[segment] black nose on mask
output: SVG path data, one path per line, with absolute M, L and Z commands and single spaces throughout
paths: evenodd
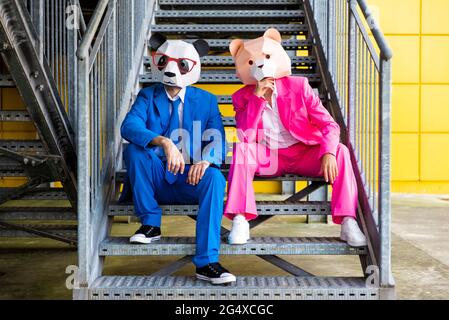
M 164 75 L 171 78 L 176 76 L 176 74 L 171 72 L 165 72 Z

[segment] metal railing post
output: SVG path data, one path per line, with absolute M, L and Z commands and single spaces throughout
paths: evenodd
M 380 283 L 382 287 L 390 287 L 394 285 L 391 270 L 391 203 L 390 199 L 391 159 L 391 71 L 391 60 L 383 58 L 381 53 L 380 68 L 380 99 L 379 103 L 380 107 L 379 126 L 379 187 L 378 191 L 379 221 L 379 230 L 381 242 L 380 251 Z
M 90 134 L 89 85 L 89 60 L 86 56 L 83 60 L 79 60 L 78 67 L 78 77 L 77 81 L 78 87 L 78 118 L 77 116 L 78 126 L 77 142 L 78 150 L 78 175 L 77 179 L 78 183 L 78 206 L 77 210 L 78 214 L 78 265 L 79 269 L 78 274 L 78 281 L 81 288 L 87 287 L 89 279 L 89 259 L 91 251 L 90 239 L 90 211 L 91 205 L 90 192 L 91 188 L 90 183 Z
M 355 149 L 356 147 L 355 143 L 356 127 L 356 118 L 357 114 L 356 107 L 356 103 L 357 69 L 356 71 L 357 63 L 357 51 L 356 28 L 356 22 L 351 9 L 356 5 L 355 0 L 348 0 L 348 24 L 349 22 L 348 31 L 348 99 L 348 117 L 347 122 L 349 134 L 347 136 L 348 141 L 346 141 L 347 145 Z

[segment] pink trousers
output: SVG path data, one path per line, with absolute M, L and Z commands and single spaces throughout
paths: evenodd
M 310 177 L 320 177 L 321 160 L 319 158 L 320 145 L 311 146 L 299 143 L 285 149 L 271 150 L 263 145 L 255 143 L 237 143 L 234 147 L 233 159 L 228 179 L 228 197 L 224 212 L 225 216 L 232 220 L 236 214 L 244 214 L 247 220 L 255 219 L 257 215 L 255 196 L 252 182 L 255 175 L 267 177 L 288 174 L 295 174 Z M 333 222 L 340 225 L 345 216 L 356 217 L 357 199 L 357 187 L 348 149 L 345 145 L 339 143 L 336 156 L 338 168 L 338 175 L 332 186 L 332 195 L 331 206 Z

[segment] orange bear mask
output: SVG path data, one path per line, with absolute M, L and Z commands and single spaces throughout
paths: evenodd
M 246 85 L 252 85 L 265 78 L 270 77 L 277 79 L 291 75 L 291 60 L 287 53 L 282 46 L 282 38 L 280 32 L 273 28 L 269 28 L 263 36 L 246 42 L 240 39 L 233 40 L 230 45 L 230 51 L 234 59 L 236 67 L 237 77 Z

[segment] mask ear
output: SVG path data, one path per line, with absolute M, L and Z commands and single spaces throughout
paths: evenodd
M 150 39 L 150 45 L 153 50 L 156 50 L 162 46 L 167 40 L 167 38 L 163 35 L 159 33 L 156 33 L 152 35 Z
M 208 42 L 204 40 L 201 39 L 194 42 L 193 45 L 198 53 L 200 57 L 206 56 L 208 53 L 210 48 Z
M 230 46 L 230 51 L 232 56 L 235 57 L 240 49 L 242 48 L 244 44 L 243 40 L 239 39 L 234 39 L 236 40 L 231 41 Z
M 272 39 L 280 43 L 282 43 L 282 37 L 278 30 L 274 28 L 270 28 L 264 33 L 264 37 Z

